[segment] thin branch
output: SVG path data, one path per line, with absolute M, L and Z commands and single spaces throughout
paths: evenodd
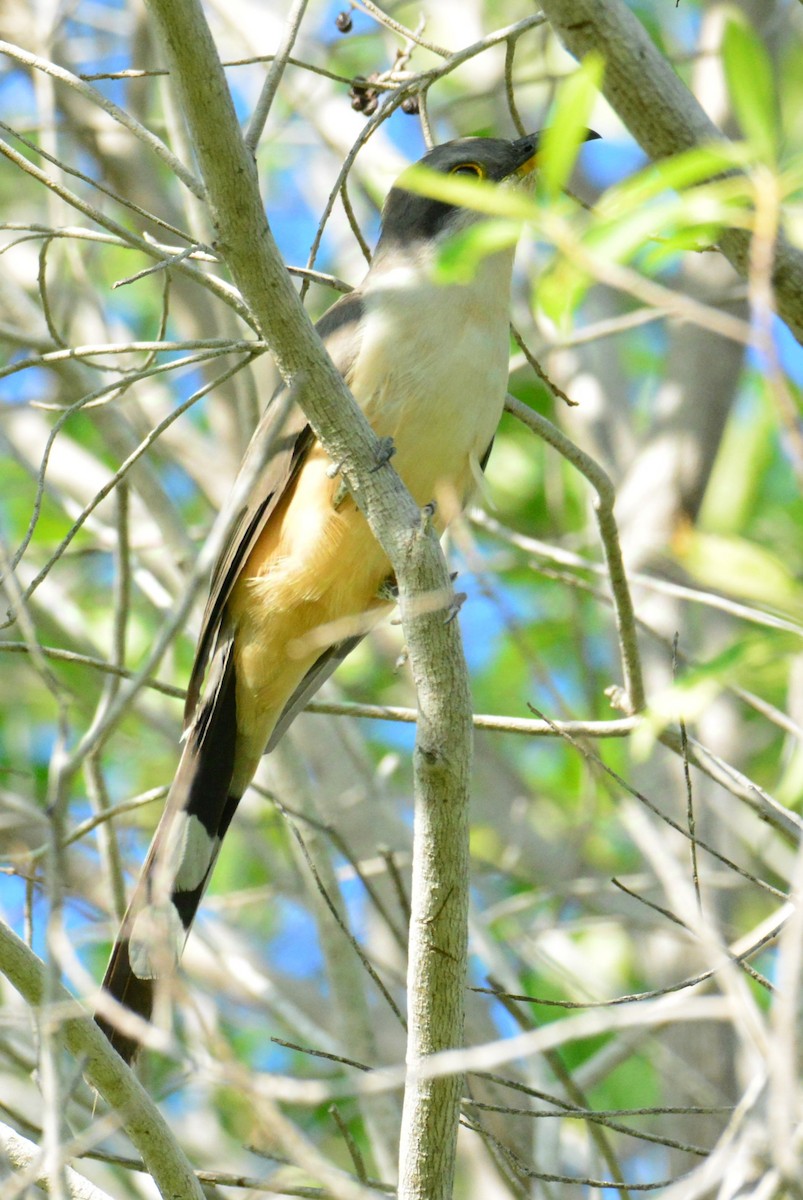
M 607 565 L 608 577 L 613 595 L 626 698 L 623 711 L 637 714 L 644 706 L 645 700 L 633 607 L 626 575 L 613 511 L 615 494 L 612 482 L 602 468 L 588 455 L 577 447 L 551 422 L 512 396 L 507 396 L 506 410 L 538 434 L 574 466 L 589 481 L 596 493 L 594 508 Z
M 82 510 L 49 558 L 25 590 L 26 599 L 30 598 L 68 547 L 93 511 L 112 492 L 161 434 L 202 397 L 228 379 L 245 365 L 245 360 L 226 370 L 179 405 L 152 429 Z M 130 384 L 132 376 L 82 398 L 64 412 L 50 431 L 40 465 L 36 496 L 28 529 L 11 565 L 16 568 L 29 544 L 39 519 L 49 456 L 54 441 L 67 419 L 79 410 L 89 408 L 98 396 Z M 161 370 L 172 370 L 179 364 L 175 361 L 159 367 L 149 367 L 145 372 L 134 374 L 152 375 Z M 204 361 L 208 355 L 201 355 L 195 361 Z M 183 360 L 182 366 L 193 359 Z
M 597 721 L 553 721 L 488 714 L 473 714 L 472 721 L 476 729 L 539 737 L 560 737 L 564 732 L 580 737 L 603 738 L 627 737 L 641 724 L 638 717 L 615 718 Z M 314 699 L 307 704 L 305 711 L 311 713 L 414 724 L 418 716 L 416 708 L 320 700 Z M 132 679 L 135 673 L 131 670 L 88 655 L 55 647 L 39 646 L 39 652 L 46 658 L 81 665 L 125 679 Z M 170 697 L 183 700 L 186 694 L 185 689 L 151 677 L 143 681 L 142 685 Z M 29 653 L 29 647 L 24 643 L 0 641 L 0 652 Z
M 124 343 L 100 343 L 92 345 L 63 348 L 16 360 L 4 368 L 0 368 L 0 380 L 28 368 L 51 366 L 73 359 L 93 358 L 102 355 L 119 355 L 143 351 L 156 353 L 208 349 L 218 350 L 222 353 L 237 352 L 255 353 L 266 350 L 265 343 L 257 339 L 245 340 L 218 338 L 184 340 L 180 342 L 166 341 L 132 341 Z M 95 369 L 122 372 L 123 369 L 109 365 L 93 363 Z M 199 361 L 187 359 L 181 365 Z M 126 377 L 122 382 L 128 382 L 128 373 L 124 372 Z M 171 367 L 178 365 L 172 361 Z
M 314 880 L 317 890 L 334 922 L 351 946 L 366 972 L 401 1026 L 406 1029 L 408 1024 L 398 1005 L 366 954 L 349 928 L 333 897 L 324 885 L 317 867 L 295 822 L 291 818 L 280 802 L 276 801 L 279 811 L 283 813 L 288 823 L 305 862 Z
M 78 94 L 101 109 L 131 133 L 160 159 L 177 178 L 200 200 L 204 199 L 203 186 L 188 169 L 157 136 L 139 122 L 127 111 L 120 108 L 100 92 L 78 76 L 52 62 L 5 41 L 0 41 L 0 54 L 5 54 L 19 63 L 48 75 L 69 87 Z
M 139 237 L 67 188 L 57 180 L 37 167 L 5 142 L 0 139 L 0 153 L 26 173 L 94 222 L 113 233 L 129 246 L 140 251 L 149 257 L 160 261 L 173 258 L 176 251 L 163 251 L 155 242 Z M 233 309 L 249 325 L 253 325 L 253 319 L 247 307 L 229 284 L 215 276 L 198 271 L 184 262 L 175 265 L 175 269 L 211 291 Z
M 511 38 L 506 44 L 504 79 L 507 105 L 513 122 L 519 136 L 526 136 L 527 132 L 522 121 L 516 102 L 513 78 L 513 70 L 517 43 L 517 39 Z
M 128 197 L 123 196 L 104 184 L 81 171 L 71 164 L 55 157 L 49 153 L 40 145 L 23 136 L 18 130 L 0 120 L 0 128 L 47 162 L 57 167 L 59 171 L 78 179 L 111 199 L 116 203 L 170 233 L 186 241 L 191 240 L 188 234 L 146 209 L 136 204 Z M 13 228 L 12 224 L 0 227 Z
M 407 82 L 414 85 L 416 90 L 428 86 L 455 70 L 466 62 L 493 46 L 514 41 L 530 30 L 544 24 L 546 17 L 539 13 L 522 19 L 511 25 L 498 30 L 448 56 L 445 62 L 435 67 L 411 76 Z
M 803 636 L 803 624 L 792 619 L 768 613 L 714 592 L 704 591 L 642 572 L 628 572 L 629 583 L 645 587 L 660 593 L 716 609 L 756 625 L 792 633 L 799 637 Z M 602 578 L 608 578 L 605 567 L 574 552 L 507 529 L 494 519 L 476 510 L 471 516 L 474 523 L 490 531 L 509 544 L 523 550 L 569 566 L 588 571 Z
M 62 986 L 53 987 L 52 1010 L 42 1015 L 49 1021 L 59 1023 L 66 1046 L 74 1057 L 83 1060 L 85 1078 L 119 1115 L 119 1120 L 141 1155 L 146 1166 L 164 1196 L 184 1197 L 188 1200 L 204 1200 L 202 1189 L 170 1126 L 133 1073 L 123 1062 L 91 1018 L 80 1010 L 76 1001 Z M 4 923 L 0 922 L 0 970 L 33 1009 L 42 1005 L 45 988 L 46 966 Z
M 149 78 L 169 77 L 170 71 L 166 68 L 156 68 L 146 69 L 131 68 L 112 72 L 80 73 L 77 77 L 88 82 L 104 80 L 140 79 Z M 354 83 L 353 77 L 341 75 L 326 68 L 288 55 L 286 61 L 288 65 L 303 69 L 335 82 L 348 86 Z M 271 63 L 276 58 L 275 54 L 251 56 L 222 62 L 223 68 L 230 68 Z
M 563 1087 L 573 1106 L 579 1109 L 586 1109 L 590 1107 L 582 1090 L 575 1082 L 560 1053 L 556 1050 L 548 1050 L 544 1056 L 551 1072 Z M 610 1141 L 604 1131 L 595 1124 L 591 1123 L 589 1133 L 616 1183 L 616 1188 L 623 1200 L 627 1200 L 629 1194 L 621 1167 Z M 513 1019 L 520 1030 L 534 1029 L 536 1023 L 530 1013 L 523 1011 L 514 1001 L 497 990 L 497 997 Z M 496 987 L 494 981 L 490 980 L 492 988 Z
M 295 0 L 287 17 L 283 38 L 272 62 L 255 108 L 244 136 L 244 143 L 251 152 L 255 153 L 271 107 L 291 52 L 299 32 L 301 23 L 307 8 L 308 0 Z
M 666 825 L 678 833 L 686 840 L 691 839 L 688 830 L 663 811 L 641 791 L 629 784 L 624 778 L 581 742 L 564 733 L 565 738 L 584 758 L 655 815 Z M 697 846 L 725 865 L 769 894 L 779 899 L 786 899 L 785 893 L 773 885 L 759 878 L 720 852 L 710 843 L 698 837 L 696 841 Z M 787 816 L 786 825 L 793 827 L 803 825 L 803 821 L 784 810 Z M 796 843 L 800 841 L 799 827 L 797 833 L 792 835 Z M 784 829 L 783 821 L 777 821 L 779 828 Z M 529 705 L 532 711 L 537 712 L 533 705 Z
M 27 1192 L 34 1183 L 46 1191 L 50 1190 L 48 1177 L 42 1167 L 42 1153 L 36 1145 L 6 1125 L 0 1122 L 0 1149 L 13 1170 L 20 1173 L 15 1177 L 5 1177 L 4 1185 L 6 1200 L 11 1200 Z M 113 1200 L 110 1196 L 71 1168 L 67 1167 L 65 1173 L 66 1191 L 71 1200 Z
M 39 646 L 38 650 L 45 658 L 85 666 L 106 674 L 114 675 L 122 679 L 131 679 L 135 673 L 131 670 L 89 655 L 57 647 Z M 160 693 L 183 701 L 186 696 L 186 690 L 153 678 L 147 678 L 142 685 Z M 19 653 L 31 653 L 30 648 L 25 642 L 11 642 L 0 640 L 0 652 Z
M 354 0 L 354 6 L 372 16 L 382 25 L 406 39 L 439 56 L 446 59 L 450 58 L 450 51 L 439 46 L 423 38 L 417 33 L 404 26 L 392 18 L 371 0 Z
M 679 732 L 672 728 L 662 730 L 658 735 L 658 740 L 682 759 L 685 753 L 690 763 L 752 808 L 761 819 L 783 834 L 793 845 L 799 845 L 803 839 L 803 817 L 788 808 L 772 796 L 763 788 L 694 738 L 687 737 L 685 751 Z

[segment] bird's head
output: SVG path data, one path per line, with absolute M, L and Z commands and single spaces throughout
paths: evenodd
M 505 181 L 522 182 L 531 177 L 536 165 L 539 135 L 535 133 L 513 141 L 495 138 L 471 137 L 449 141 L 430 150 L 416 165 L 446 176 L 497 183 Z M 406 171 L 391 189 L 384 206 L 382 217 L 382 242 L 405 246 L 425 241 L 431 242 L 449 234 L 465 221 L 471 210 L 459 205 L 416 193 L 405 188 Z
M 514 140 L 479 137 L 455 139 L 433 148 L 411 169 L 414 174 L 422 167 L 446 176 L 503 184 L 525 185 L 533 180 L 537 169 L 540 133 L 533 133 Z M 385 246 L 408 247 L 422 242 L 433 243 L 449 235 L 468 222 L 483 215 L 462 205 L 420 194 L 404 185 L 411 178 L 408 167 L 392 188 L 383 207 L 381 244 Z M 597 138 L 598 134 L 588 131 L 587 140 Z

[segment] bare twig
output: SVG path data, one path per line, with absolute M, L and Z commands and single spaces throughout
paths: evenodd
M 613 511 L 615 495 L 611 480 L 599 465 L 588 455 L 577 447 L 548 420 L 509 394 L 506 401 L 506 409 L 556 449 L 590 482 L 596 493 L 595 511 L 606 560 L 609 580 L 613 595 L 626 697 L 624 711 L 637 714 L 643 707 L 645 701 L 633 608 Z
M 309 0 L 295 0 L 287 17 L 283 38 L 271 65 L 255 108 L 244 136 L 245 146 L 255 153 L 271 107 L 300 28 Z

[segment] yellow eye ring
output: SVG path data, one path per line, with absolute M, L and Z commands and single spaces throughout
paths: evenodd
M 485 178 L 485 170 L 479 163 L 473 162 L 465 162 L 457 165 L 451 169 L 450 174 L 460 174 L 471 175 L 480 178 Z

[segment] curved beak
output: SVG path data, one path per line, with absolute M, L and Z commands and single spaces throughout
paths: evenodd
M 511 147 L 514 158 L 514 165 L 510 173 L 523 178 L 532 173 L 538 164 L 539 141 L 541 136 L 541 132 L 526 135 L 512 142 Z M 588 128 L 582 141 L 586 142 L 599 139 L 601 135 Z
M 525 136 L 514 141 L 511 146 L 513 161 L 511 173 L 523 178 L 530 174 L 535 168 L 537 163 L 538 145 L 541 133 L 537 132 Z

